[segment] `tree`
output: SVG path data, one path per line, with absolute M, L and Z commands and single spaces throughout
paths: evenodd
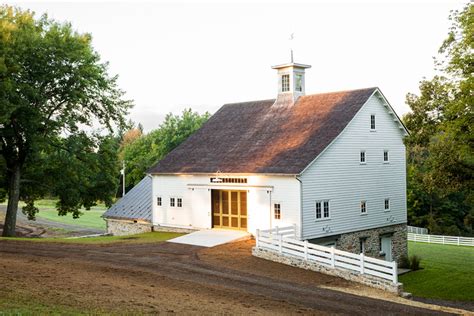
M 461 12 L 455 11 L 450 17 L 453 23 L 448 36 L 439 50 L 440 58 L 436 59 L 436 66 L 440 73 L 431 80 L 423 80 L 420 84 L 420 95 L 407 94 L 407 103 L 412 111 L 403 118 L 411 134 L 406 141 L 408 152 L 408 190 L 409 222 L 428 225 L 434 233 L 473 234 L 474 202 L 473 178 L 474 170 L 474 110 L 474 5 L 468 4 Z
M 135 140 L 126 146 L 124 146 L 121 154 L 126 162 L 127 171 L 126 174 L 126 183 L 132 186 L 138 183 L 143 177 L 147 169 L 161 159 L 185 140 L 205 123 L 210 116 L 207 112 L 201 115 L 189 109 L 185 109 L 180 116 L 169 113 L 165 118 L 164 122 L 156 129 L 147 134 L 135 139 Z
M 58 23 L 44 15 L 36 20 L 34 13 L 7 6 L 0 6 L 0 153 L 5 163 L 4 173 L 7 183 L 8 201 L 3 236 L 14 236 L 19 198 L 24 198 L 27 202 L 26 210 L 34 214 L 34 200 L 44 194 L 47 186 L 53 182 L 49 179 L 54 175 L 62 179 L 51 188 L 60 196 L 59 212 L 73 212 L 77 217 L 80 206 L 90 206 L 94 199 L 108 199 L 104 191 L 94 193 L 92 188 L 100 186 L 101 178 L 97 176 L 93 185 L 83 188 L 85 175 L 78 173 L 92 167 L 97 167 L 95 159 L 106 152 L 107 140 L 92 132 L 85 132 L 84 127 L 92 128 L 95 122 L 111 132 L 116 125 L 125 125 L 125 117 L 132 102 L 123 99 L 123 93 L 117 86 L 117 76 L 109 76 L 107 63 L 101 63 L 99 54 L 93 50 L 90 35 L 75 32 L 69 23 Z M 66 180 L 66 173 L 71 170 L 70 165 L 77 167 L 77 171 Z M 63 167 L 64 174 L 54 166 L 53 162 Z M 44 163 L 47 156 L 51 163 Z M 95 171 L 100 171 L 100 168 L 90 168 Z M 44 177 L 37 179 L 41 173 Z

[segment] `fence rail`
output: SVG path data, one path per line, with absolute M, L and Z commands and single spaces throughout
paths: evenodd
M 389 280 L 396 284 L 398 283 L 397 265 L 395 261 L 390 262 L 365 256 L 364 254 L 355 254 L 339 250 L 332 247 L 328 247 L 312 244 L 307 241 L 300 241 L 295 238 L 296 229 L 293 225 L 289 227 L 277 228 L 266 230 L 257 230 L 256 239 L 256 247 L 276 252 L 282 255 L 298 257 L 308 261 L 314 261 L 327 267 L 345 269 Z
M 426 228 L 417 227 L 413 226 L 407 226 L 407 231 L 408 233 L 423 234 L 428 234 L 428 229 Z
M 432 243 L 449 245 L 466 246 L 474 246 L 474 238 L 464 237 L 452 236 L 430 235 L 422 234 L 408 233 L 408 240 L 410 241 L 419 242 Z

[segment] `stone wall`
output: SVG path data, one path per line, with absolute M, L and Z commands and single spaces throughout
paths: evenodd
M 376 288 L 400 295 L 402 294 L 403 286 L 401 283 L 394 284 L 393 282 L 365 274 L 361 274 L 354 271 L 346 270 L 338 268 L 334 268 L 325 266 L 313 261 L 306 261 L 302 258 L 283 255 L 276 252 L 254 247 L 252 250 L 252 255 L 257 257 L 276 262 L 296 267 L 318 272 L 343 278 L 352 281 L 364 284 Z
M 106 219 L 107 233 L 116 236 L 121 236 L 137 234 L 148 232 L 152 232 L 152 226 L 150 223 L 143 221 L 126 220 L 112 219 Z
M 380 256 L 380 238 L 385 235 L 391 236 L 392 244 L 392 258 L 400 264 L 401 259 L 403 256 L 407 256 L 408 252 L 407 243 L 407 224 L 399 224 L 390 226 L 342 234 L 336 241 L 336 248 L 342 250 L 358 254 L 361 253 L 360 239 L 365 239 L 364 246 L 365 244 L 365 254 L 368 256 L 380 259 L 385 259 L 385 256 Z
M 184 233 L 191 233 L 197 231 L 197 229 L 181 228 L 177 227 L 167 226 L 154 225 L 153 227 L 153 231 L 167 232 Z

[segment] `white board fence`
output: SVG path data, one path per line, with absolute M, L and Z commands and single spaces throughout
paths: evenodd
M 387 280 L 391 281 L 396 284 L 398 283 L 398 278 L 397 263 L 394 261 L 390 262 L 365 256 L 364 254 L 355 254 L 339 250 L 332 247 L 327 247 L 310 243 L 307 241 L 300 241 L 294 238 L 296 230 L 294 226 L 285 227 L 256 231 L 256 247 L 265 250 L 279 253 L 281 255 L 298 257 L 307 261 L 313 261 L 327 267 L 344 269 L 381 278 Z
M 417 227 L 413 226 L 407 226 L 407 231 L 408 233 L 423 234 L 428 234 L 428 229 L 426 228 Z
M 410 241 L 419 242 L 432 243 L 449 245 L 466 246 L 474 246 L 474 238 L 466 237 L 450 236 L 434 235 L 418 234 L 412 233 L 408 233 L 408 240 Z

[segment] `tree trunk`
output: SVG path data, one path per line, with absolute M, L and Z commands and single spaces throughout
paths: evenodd
M 3 237 L 16 237 L 15 229 L 16 231 L 16 221 L 19 201 L 20 191 L 20 166 L 14 166 L 10 174 L 9 190 L 8 195 L 8 202 L 6 215 L 3 230 Z

